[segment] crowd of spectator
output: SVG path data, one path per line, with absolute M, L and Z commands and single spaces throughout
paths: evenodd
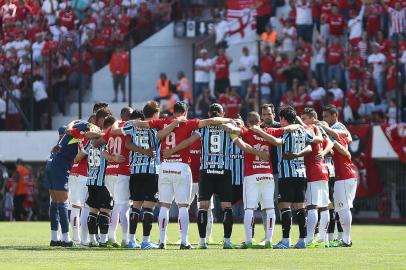
M 249 109 L 257 109 L 258 103 L 271 102 L 277 105 L 291 104 L 300 112 L 306 106 L 313 106 L 320 111 L 323 105 L 334 104 L 341 110 L 343 121 L 355 123 L 363 123 L 376 122 L 375 119 L 383 119 L 391 124 L 396 123 L 398 118 L 406 121 L 406 52 L 406 1 L 386 0 L 349 0 L 345 1 L 317 0 L 289 0 L 290 11 L 286 17 L 276 17 L 270 1 L 257 1 L 257 14 L 263 14 L 257 21 L 257 31 L 261 46 L 260 56 L 249 53 L 249 46 L 243 48 L 238 64 L 240 85 L 236 90 L 230 89 L 230 64 L 233 60 L 227 54 L 225 14 L 215 14 L 217 55 L 214 59 L 209 59 L 204 49 L 195 64 L 195 86 L 196 100 L 208 100 L 215 99 L 222 103 L 234 113 L 235 104 L 242 108 L 241 113 Z M 214 96 L 210 97 L 208 89 L 208 80 L 210 72 L 215 72 Z M 282 25 L 279 31 L 272 24 L 276 19 Z M 402 108 L 399 116 L 396 111 L 397 106 Z
M 119 47 L 128 48 L 145 39 L 155 31 L 168 23 L 175 14 L 180 4 L 181 0 L 73 0 L 69 1 L 55 0 L 0 0 L 0 130 L 20 130 L 27 127 L 25 122 L 21 120 L 22 115 L 34 115 L 34 130 L 49 128 L 49 124 L 46 117 L 48 112 L 52 112 L 53 104 L 48 101 L 52 100 L 56 105 L 56 110 L 52 113 L 66 115 L 66 103 L 76 98 L 78 89 L 87 90 L 90 86 L 92 73 L 108 63 L 114 48 Z M 35 104 L 31 105 L 33 99 Z

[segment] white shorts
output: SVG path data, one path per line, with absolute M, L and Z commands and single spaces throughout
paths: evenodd
M 68 190 L 69 188 L 68 198 L 69 204 L 70 206 L 74 205 L 82 207 L 86 204 L 85 203 L 87 196 L 88 189 L 86 185 L 87 181 L 87 177 L 86 176 L 78 175 L 69 175 L 68 182 Z
M 189 205 L 192 204 L 193 201 L 195 197 L 199 198 L 199 183 L 192 183 L 192 188 L 191 197 Z M 210 209 L 214 209 L 214 200 L 212 195 L 210 202 Z M 197 201 L 197 206 L 199 209 L 199 201 Z
M 313 205 L 315 205 L 319 207 L 327 207 L 329 203 L 329 192 L 328 181 L 323 180 L 319 180 L 319 181 L 308 182 L 307 184 L 306 195 L 305 200 L 306 206 Z
M 130 176 L 124 175 L 106 175 L 105 180 L 105 184 L 111 195 L 115 204 L 128 204 L 130 199 L 130 195 L 129 182 Z
M 351 179 L 341 180 L 335 182 L 334 185 L 334 192 L 333 196 L 334 200 L 334 207 L 336 211 L 342 210 L 345 209 L 351 209 L 353 206 L 353 201 L 355 197 L 356 193 L 357 185 L 357 181 L 356 177 Z
M 253 175 L 244 177 L 243 192 L 243 201 L 245 209 L 255 209 L 258 207 L 258 203 L 260 203 L 262 209 L 274 209 L 274 195 L 275 183 L 272 174 L 257 174 Z
M 158 193 L 160 202 L 165 203 L 171 204 L 174 198 L 177 204 L 189 204 L 191 199 L 192 183 L 192 177 L 191 170 L 188 164 L 177 162 L 163 162 L 160 167 L 159 177 L 158 182 Z

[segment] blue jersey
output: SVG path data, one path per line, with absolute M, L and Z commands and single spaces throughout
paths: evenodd
M 230 157 L 230 164 L 232 175 L 232 182 L 234 186 L 237 186 L 242 185 L 244 176 L 244 154 L 243 152 L 236 144 L 232 143 L 232 145 Z
M 61 138 L 58 143 L 59 148 L 60 146 L 60 151 L 57 153 L 51 156 L 51 158 L 62 158 L 66 160 L 71 164 L 73 160 L 76 156 L 78 152 L 78 144 L 80 141 L 80 139 L 72 137 L 72 136 L 66 134 L 61 137 Z M 89 131 L 91 124 L 85 121 L 78 121 L 72 128 L 76 129 L 81 132 Z
M 311 143 L 314 139 L 314 135 L 312 134 L 304 128 L 300 126 L 300 128 L 292 132 L 285 133 L 283 136 L 284 144 L 278 146 L 277 150 L 278 154 L 278 166 L 279 178 L 300 178 L 306 178 L 306 168 L 304 162 L 304 157 L 300 157 L 292 160 L 287 160 L 282 157 L 283 153 L 297 153 L 301 151 L 305 148 L 307 144 Z
M 157 166 L 158 166 L 160 162 L 159 158 L 160 142 L 156 137 L 157 131 L 156 129 L 144 128 L 138 128 L 129 123 L 127 123 L 122 129 L 122 133 L 125 135 L 130 135 L 134 144 L 139 147 L 145 149 L 151 149 L 156 152 L 156 157 L 149 157 L 140 153 L 136 152 L 130 152 L 130 159 L 131 174 L 138 174 L 142 173 L 151 174 L 157 174 L 158 172 Z
M 102 152 L 108 148 L 105 144 L 97 148 L 93 146 L 93 141 L 89 141 L 85 146 L 83 151 L 88 157 L 88 169 L 87 186 L 104 186 L 104 181 L 107 165 L 107 160 L 103 157 Z
M 226 170 L 231 170 L 231 165 L 230 157 L 232 145 L 231 137 L 229 131 L 225 131 L 219 126 L 209 126 L 204 128 L 200 129 L 201 141 L 202 148 L 201 154 L 202 152 L 201 170 L 205 170 L 209 173 L 216 173 L 214 174 L 222 173 Z

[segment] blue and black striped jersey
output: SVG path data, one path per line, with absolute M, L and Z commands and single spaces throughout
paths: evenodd
M 232 175 L 232 182 L 234 186 L 237 186 L 242 185 L 243 180 L 244 176 L 244 154 L 243 152 L 236 144 L 232 143 L 230 158 L 230 164 Z
M 209 126 L 200 129 L 201 140 L 202 148 L 202 158 L 200 170 L 205 170 L 209 173 L 222 173 L 226 170 L 231 170 L 230 163 L 230 156 L 231 152 L 232 144 L 231 136 L 229 131 L 225 131 L 219 126 Z
M 89 141 L 85 146 L 83 152 L 87 154 L 88 160 L 88 167 L 87 186 L 104 186 L 104 181 L 107 165 L 107 160 L 103 157 L 102 152 L 107 149 L 105 144 L 97 148 L 93 146 L 93 141 Z
M 156 129 L 144 128 L 139 128 L 135 127 L 131 124 L 127 123 L 122 129 L 122 133 L 126 135 L 130 135 L 134 144 L 139 147 L 145 149 L 151 149 L 156 152 L 156 157 L 149 157 L 140 153 L 136 152 L 130 152 L 130 162 L 131 174 L 138 174 L 142 173 L 149 174 L 157 174 L 158 172 L 157 166 L 160 164 L 159 156 L 160 146 L 160 141 L 156 138 L 157 131 Z
M 307 144 L 311 143 L 314 139 L 314 135 L 312 134 L 304 128 L 300 126 L 300 128 L 292 132 L 285 133 L 283 136 L 284 144 L 278 146 L 277 150 L 278 154 L 278 166 L 279 178 L 286 178 L 297 177 L 306 178 L 306 168 L 304 162 L 304 158 L 302 157 L 291 160 L 287 160 L 283 158 L 283 153 L 297 153 L 301 151 L 305 148 Z

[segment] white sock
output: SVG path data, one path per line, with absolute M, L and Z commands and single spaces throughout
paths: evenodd
M 103 244 L 107 242 L 108 238 L 108 234 L 100 234 L 100 243 L 104 243 Z
M 314 238 L 314 234 L 318 219 L 318 213 L 317 209 L 309 209 L 307 215 L 307 236 L 306 241 L 307 243 L 311 243 L 312 242 Z
M 251 209 L 246 209 L 244 213 L 244 226 L 245 230 L 246 238 L 245 242 L 248 243 L 252 242 L 252 233 L 254 221 L 253 217 L 254 211 Z
M 165 207 L 161 207 L 160 209 L 158 221 L 159 226 L 160 238 L 160 243 L 166 244 L 166 233 L 167 227 L 169 220 L 169 209 Z
M 343 232 L 338 232 L 337 236 L 337 240 L 343 240 Z M 341 219 L 340 217 L 340 221 L 341 223 Z
M 181 238 L 181 243 L 185 245 L 188 245 L 188 235 L 189 221 L 189 217 L 188 210 L 186 207 L 183 207 L 179 208 L 179 222 Z
M 266 211 L 266 241 L 272 243 L 273 231 L 275 224 L 275 210 L 273 209 L 271 209 Z
M 120 206 L 120 211 L 119 218 L 122 230 L 122 241 L 126 242 L 126 243 L 128 242 L 127 237 L 128 239 L 129 223 L 129 209 L 130 209 L 128 204 L 123 204 L 121 205 Z
M 58 231 L 52 231 L 51 229 L 51 240 L 54 241 L 59 241 L 58 235 Z
M 135 234 L 129 234 L 128 238 L 128 242 L 130 242 L 135 243 L 136 239 L 135 241 Z
M 62 234 L 61 225 L 58 221 L 58 239 L 62 239 Z
M 150 236 L 143 236 L 143 242 L 146 243 L 150 242 Z
M 114 241 L 112 242 L 116 242 L 116 232 L 119 220 L 119 216 L 120 210 L 118 205 L 114 205 L 113 209 L 111 213 L 111 221 L 109 225 L 108 235 L 108 239 Z
M 82 244 L 83 243 L 87 243 L 88 239 L 88 231 L 87 220 L 89 212 L 89 208 L 85 207 L 83 207 L 81 208 L 80 221 L 81 239 Z
M 96 244 L 97 243 L 96 236 L 95 234 L 89 234 L 89 238 L 91 243 Z
M 339 216 L 341 225 L 343 229 L 343 241 L 348 244 L 351 242 L 351 235 L 350 237 L 351 231 L 352 215 L 350 209 L 344 209 L 339 211 Z
M 71 207 L 70 218 L 70 223 L 72 228 L 73 234 L 73 240 L 79 242 L 80 242 L 79 230 L 80 226 L 80 208 Z
M 70 233 L 62 233 L 62 241 L 67 243 L 68 242 L 72 241 L 71 240 L 69 234 Z
M 206 238 L 200 238 L 200 243 L 201 245 L 205 245 L 206 243 Z
M 229 244 L 231 243 L 231 239 L 229 238 L 224 238 L 224 243 Z
M 213 214 L 212 209 L 209 209 L 208 212 L 208 220 L 206 230 L 206 238 L 209 239 L 210 239 L 212 233 L 213 221 Z
M 327 239 L 326 240 L 326 235 L 329 224 L 329 211 L 327 210 L 320 212 L 320 217 L 319 232 L 319 236 L 318 240 L 319 242 L 321 241 L 325 242 Z
M 328 241 L 333 241 L 334 239 L 334 233 L 328 233 Z

